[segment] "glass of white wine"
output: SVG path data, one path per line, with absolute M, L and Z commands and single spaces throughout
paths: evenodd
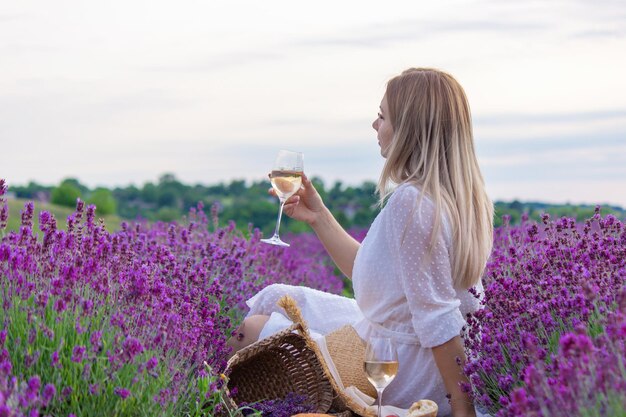
M 270 175 L 270 180 L 273 188 L 280 201 L 280 205 L 277 222 L 274 234 L 270 239 L 261 239 L 262 242 L 285 247 L 290 247 L 288 243 L 282 241 L 279 236 L 279 229 L 284 205 L 287 199 L 297 192 L 301 187 L 303 168 L 303 153 L 283 150 L 279 151 Z
M 394 342 L 391 338 L 383 337 L 371 337 L 368 339 L 365 356 L 364 367 L 368 379 L 377 391 L 378 395 L 377 401 L 378 405 L 378 409 L 377 416 L 381 417 L 382 395 L 384 390 L 396 376 L 399 366 L 396 348 Z

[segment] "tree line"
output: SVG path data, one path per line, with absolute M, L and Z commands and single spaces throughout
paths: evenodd
M 278 211 L 278 199 L 267 194 L 270 184 L 268 180 L 260 180 L 249 183 L 243 180 L 235 180 L 212 185 L 184 184 L 172 174 L 164 174 L 155 182 L 148 182 L 139 187 L 133 185 L 111 188 L 99 187 L 91 189 L 74 178 L 69 178 L 54 186 L 47 186 L 32 182 L 22 186 L 11 186 L 10 191 L 20 198 L 49 202 L 63 206 L 74 207 L 77 198 L 96 205 L 99 215 L 115 214 L 127 220 L 144 219 L 150 221 L 172 221 L 180 219 L 193 207 L 202 201 L 207 212 L 215 205 L 218 211 L 221 225 L 233 220 L 239 229 L 246 230 L 251 225 L 260 229 L 266 234 L 271 234 L 275 225 Z M 319 177 L 314 177 L 312 181 L 328 207 L 345 229 L 368 227 L 379 212 L 374 182 L 368 181 L 356 186 L 346 185 L 339 181 L 327 186 Z M 536 220 L 545 212 L 557 217 L 566 216 L 581 220 L 593 216 L 594 206 L 513 201 L 509 202 L 496 201 L 494 222 L 496 226 L 502 225 L 502 216 L 509 215 L 511 224 L 519 223 L 524 215 Z M 309 230 L 305 223 L 293 221 L 284 215 L 280 231 L 302 232 Z M 622 219 L 626 217 L 626 212 L 622 207 L 604 206 L 602 213 L 611 213 Z

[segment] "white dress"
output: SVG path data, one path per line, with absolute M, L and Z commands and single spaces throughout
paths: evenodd
M 346 324 L 352 324 L 364 341 L 371 335 L 392 336 L 396 343 L 400 365 L 398 375 L 384 391 L 383 403 L 406 408 L 419 399 L 430 399 L 438 403 L 440 416 L 448 415 L 450 411 L 445 388 L 432 354 L 431 348 L 440 345 L 461 334 L 465 315 L 478 309 L 479 301 L 466 290 L 455 290 L 452 283 L 450 259 L 452 230 L 444 216 L 435 246 L 429 256 L 430 236 L 434 219 L 434 204 L 425 196 L 418 206 L 420 191 L 415 186 L 404 184 L 397 188 L 371 226 L 356 255 L 352 276 L 355 300 L 307 288 L 277 284 L 267 287 L 248 301 L 251 313 L 272 315 L 260 336 L 265 337 L 290 325 L 275 302 L 286 293 L 294 297 L 312 331 L 325 335 Z M 483 289 L 480 283 L 475 288 L 480 295 Z

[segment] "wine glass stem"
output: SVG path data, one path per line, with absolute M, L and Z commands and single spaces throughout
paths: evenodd
M 278 214 L 277 223 L 275 229 L 274 236 L 275 238 L 279 238 L 279 231 L 282 215 L 284 205 L 286 200 L 285 200 L 281 198 L 280 201 L 279 213 Z
M 382 398 L 383 390 L 385 389 L 381 389 L 377 388 L 377 390 L 378 396 L 377 394 L 378 400 L 378 410 L 377 415 L 378 417 L 382 417 Z

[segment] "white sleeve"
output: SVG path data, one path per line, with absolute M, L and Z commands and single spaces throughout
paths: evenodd
M 434 220 L 434 205 L 427 197 L 423 198 L 418 208 L 419 191 L 414 186 L 402 186 L 392 196 L 388 203 L 393 214 L 392 230 L 389 234 L 390 244 L 399 263 L 400 278 L 411 313 L 413 326 L 422 346 L 428 348 L 440 345 L 460 334 L 465 321 L 460 311 L 460 303 L 453 285 L 449 250 L 444 238 L 444 226 L 441 222 L 432 252 L 431 248 L 431 236 Z

